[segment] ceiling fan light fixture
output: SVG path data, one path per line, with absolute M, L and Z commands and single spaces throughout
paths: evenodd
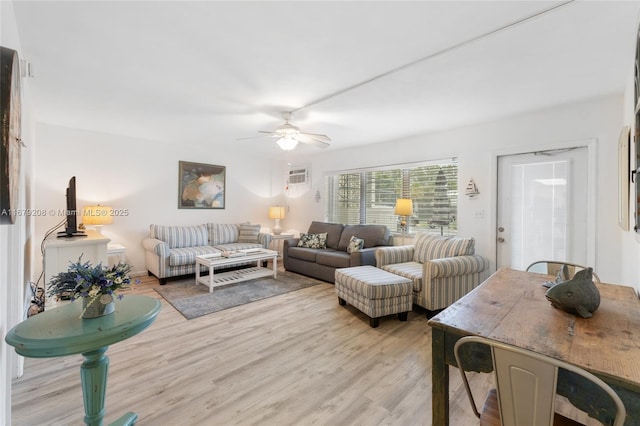
M 290 151 L 294 149 L 297 145 L 298 141 L 292 137 L 287 135 L 279 139 L 278 139 L 277 143 L 280 148 L 285 151 Z
M 297 134 L 299 133 L 299 129 L 298 127 L 287 122 L 286 122 L 277 129 L 276 132 L 282 134 L 286 135 Z

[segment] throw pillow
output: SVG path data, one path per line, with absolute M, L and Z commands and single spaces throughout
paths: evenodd
M 208 223 L 207 225 L 209 236 L 209 244 L 213 246 L 216 245 L 232 243 L 236 243 L 238 239 L 239 231 L 239 224 L 222 224 Z
M 353 235 L 350 239 L 349 244 L 347 248 L 347 253 L 352 253 L 363 249 L 364 245 L 364 239 L 359 238 Z
M 150 236 L 163 241 L 167 243 L 170 248 L 180 248 L 196 246 L 202 246 L 207 245 L 207 230 L 206 225 L 192 226 L 174 226 L 152 225 L 150 227 Z
M 239 229 L 238 243 L 258 243 L 258 236 L 260 231 L 261 225 L 257 224 L 258 225 L 244 224 L 240 224 Z
M 298 247 L 312 248 L 319 249 L 325 249 L 326 247 L 327 233 L 313 234 L 308 234 L 300 233 L 300 239 L 298 243 Z
M 475 240 L 471 237 L 464 238 L 462 237 L 447 237 L 423 233 L 419 233 L 415 238 L 414 253 L 414 262 L 424 263 L 430 260 L 459 256 L 470 255 L 474 254 L 474 250 Z

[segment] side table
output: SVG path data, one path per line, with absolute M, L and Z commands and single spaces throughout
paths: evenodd
M 79 319 L 83 304 L 79 302 L 67 304 L 35 315 L 13 327 L 5 337 L 5 341 L 15 348 L 16 352 L 22 356 L 36 358 L 46 358 L 64 356 L 81 353 L 84 358 L 81 368 L 81 378 L 85 413 L 84 420 L 85 424 L 93 426 L 102 426 L 105 413 L 104 404 L 105 400 L 109 360 L 105 354 L 110 344 L 117 343 L 141 332 L 154 322 L 159 312 L 161 304 L 158 300 L 147 296 L 137 295 L 125 295 L 124 299 L 116 301 L 116 310 L 112 314 L 92 319 Z M 137 414 L 130 411 L 115 421 L 113 425 L 133 425 L 137 418 Z
M 273 249 L 279 252 L 278 258 L 282 258 L 283 250 L 283 241 L 287 239 L 294 238 L 294 234 L 276 234 L 270 233 L 271 238 L 272 242 L 271 243 L 274 247 Z
M 120 244 L 108 244 L 107 248 L 107 252 L 108 256 L 118 256 L 119 258 L 119 262 L 121 263 L 125 263 L 125 257 L 126 247 Z

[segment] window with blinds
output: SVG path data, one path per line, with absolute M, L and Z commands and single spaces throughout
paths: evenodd
M 408 220 L 411 231 L 423 230 L 445 235 L 455 235 L 457 231 L 458 168 L 456 159 L 347 172 L 327 176 L 328 195 L 327 200 L 327 220 L 331 222 L 350 224 L 385 224 L 392 230 L 400 232 L 400 218 L 394 214 L 395 201 L 399 198 L 409 198 L 413 200 L 414 213 Z

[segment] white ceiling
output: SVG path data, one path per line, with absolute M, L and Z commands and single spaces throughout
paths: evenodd
M 292 121 L 305 131 L 328 134 L 332 139 L 330 150 L 384 141 L 477 123 L 573 101 L 622 92 L 632 70 L 640 1 L 577 1 L 573 2 L 541 1 L 284 2 L 160 1 L 13 1 L 23 57 L 33 65 L 35 77 L 30 81 L 38 121 L 171 143 L 201 143 L 225 146 L 242 146 L 269 155 L 279 154 L 271 138 L 236 141 L 242 137 L 257 135 L 257 130 L 271 130 L 281 124 L 280 111 L 295 110 Z M 296 148 L 313 152 L 317 147 Z

